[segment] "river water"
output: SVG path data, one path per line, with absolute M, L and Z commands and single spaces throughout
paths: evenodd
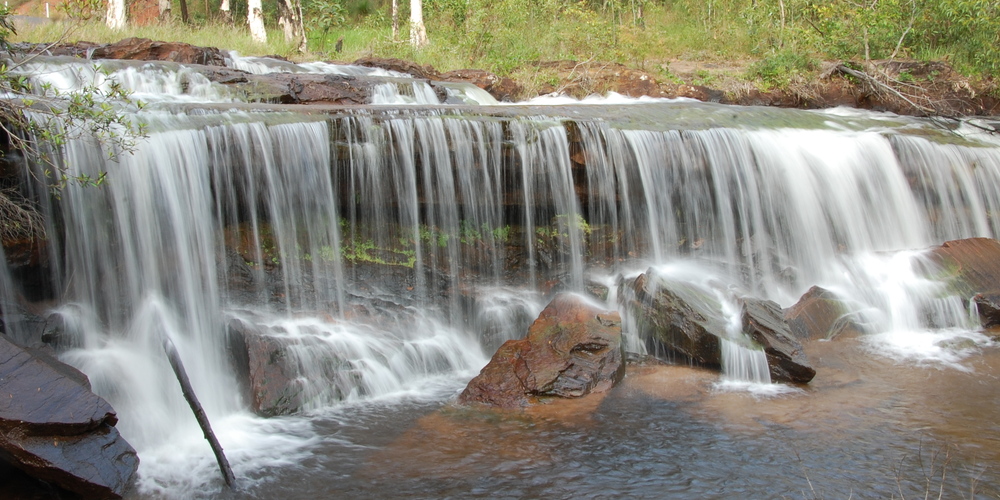
M 58 318 L 68 339 L 60 358 L 82 370 L 120 413 L 119 429 L 142 459 L 134 498 L 499 497 L 875 498 L 924 496 L 994 498 L 1000 495 L 999 350 L 964 307 L 966 302 L 920 272 L 923 249 L 956 238 L 999 235 L 1000 141 L 969 127 L 852 110 L 811 112 L 610 96 L 581 103 L 555 98 L 504 106 L 459 85 L 448 90 L 456 105 L 438 105 L 424 83 L 388 73 L 372 107 L 249 105 L 185 67 L 111 62 L 95 73 L 87 61 L 43 61 L 24 71 L 69 93 L 83 83 L 119 80 L 150 104 L 135 115 L 148 125 L 149 137 L 115 161 L 94 140 L 72 140 L 56 156 L 70 172 L 109 176 L 101 189 L 70 185 L 55 199 L 36 185 L 32 193 L 49 219 L 53 288 L 60 291 L 47 313 Z M 632 366 L 623 384 L 606 395 L 507 413 L 456 407 L 453 400 L 504 340 L 520 337 L 554 290 L 607 292 L 608 308 L 617 308 L 615 281 L 650 269 L 728 299 L 750 294 L 790 306 L 813 284 L 842 296 L 866 334 L 811 341 L 804 348 L 818 374 L 806 387 L 771 384 L 760 376 L 759 354 L 730 351 L 735 368 L 724 375 L 690 366 Z M 299 413 L 267 419 L 253 415 L 229 360 L 225 326 L 236 318 L 281 341 L 306 400 Z M 239 486 L 227 491 L 159 347 L 163 335 L 174 340 L 235 471 Z M 358 74 L 366 69 L 284 63 L 233 56 L 232 66 L 246 70 Z M 643 351 L 643 342 L 626 328 L 629 350 Z

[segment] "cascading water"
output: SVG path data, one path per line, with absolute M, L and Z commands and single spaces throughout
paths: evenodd
M 234 454 L 237 473 L 260 478 L 264 469 L 307 456 L 318 438 L 302 419 L 261 420 L 250 416 L 227 356 L 226 324 L 239 319 L 288 346 L 287 368 L 298 376 L 306 410 L 321 411 L 344 401 L 377 400 L 443 376 L 449 380 L 437 398 L 448 398 L 503 340 L 521 336 L 551 289 L 583 290 L 594 278 L 670 264 L 688 269 L 678 279 L 697 282 L 706 278 L 690 271 L 710 269 L 724 306 L 734 288 L 788 305 L 816 283 L 847 297 L 874 334 L 972 329 L 963 305 L 912 271 L 914 258 L 897 252 L 965 237 L 998 235 L 1000 148 L 967 140 L 965 145 L 943 144 L 905 133 L 918 121 L 643 100 L 641 104 L 603 104 L 538 106 L 368 108 L 301 115 L 291 107 L 261 114 L 248 105 L 183 112 L 153 105 L 140 113 L 150 136 L 113 163 L 95 140 L 71 140 L 60 157 L 70 174 L 109 175 L 101 189 L 68 185 L 57 200 L 35 194 L 49 221 L 50 257 L 62 305 L 54 309 L 72 340 L 62 359 L 82 369 L 119 412 L 122 432 L 141 452 L 144 493 L 193 495 L 211 481 L 200 457 L 195 479 L 174 476 L 169 444 L 182 442 L 186 454 L 208 457 L 159 347 L 161 335 L 173 338 L 210 417 L 223 422 L 222 442 Z M 73 79 L 36 68 L 31 74 L 59 79 L 67 92 L 92 78 L 120 80 L 137 92 L 170 93 L 219 102 L 232 100 L 228 94 L 174 83 L 186 70 L 143 65 Z M 727 377 L 768 383 L 762 352 L 748 347 L 736 324 L 722 348 Z M 337 72 L 335 68 L 234 58 L 233 67 L 254 71 Z M 927 307 L 903 308 L 904 304 L 935 304 L 934 321 L 919 321 Z M 251 444 L 257 436 L 270 452 Z

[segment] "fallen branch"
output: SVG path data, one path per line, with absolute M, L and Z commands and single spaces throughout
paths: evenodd
M 904 101 L 915 109 L 928 114 L 937 114 L 936 110 L 923 106 L 917 104 L 894 88 L 878 80 L 865 72 L 853 69 L 843 64 L 839 64 L 835 69 L 840 72 L 854 77 L 869 84 L 875 88 L 884 90 Z
M 233 472 L 220 444 L 211 428 L 210 423 L 201 405 L 197 399 L 175 346 L 165 334 L 163 340 L 163 349 L 180 384 L 184 396 L 191 408 L 200 426 L 214 453 L 225 482 L 227 486 L 232 487 L 235 481 Z

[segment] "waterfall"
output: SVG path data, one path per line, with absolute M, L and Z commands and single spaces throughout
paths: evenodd
M 119 410 L 122 433 L 155 464 L 171 463 L 160 451 L 173 440 L 197 432 L 159 346 L 160 336 L 173 338 L 208 415 L 256 429 L 227 356 L 226 324 L 236 318 L 285 343 L 306 402 L 303 409 L 317 411 L 340 402 L 385 397 L 440 375 L 459 379 L 476 371 L 499 342 L 521 336 L 551 290 L 583 290 L 594 278 L 669 264 L 689 270 L 680 278 L 698 283 L 711 273 L 712 290 L 740 291 L 789 305 L 816 283 L 846 296 L 876 333 L 971 328 L 962 303 L 911 271 L 916 254 L 900 253 L 957 238 L 1000 235 L 1000 148 L 968 138 L 943 143 L 929 126 L 915 119 L 888 120 L 671 101 L 644 101 L 642 106 L 615 103 L 548 106 L 400 107 L 380 106 L 334 110 L 271 107 L 266 113 L 236 102 L 226 109 L 153 106 L 138 113 L 151 131 L 134 152 L 110 161 L 103 146 L 90 138 L 72 138 L 57 158 L 70 174 L 108 175 L 102 188 L 67 185 L 56 200 L 35 183 L 45 165 L 25 180 L 50 224 L 49 260 L 60 296 L 52 313 L 61 316 L 72 345 L 61 358 L 87 372 L 96 390 Z M 63 88 L 68 92 L 91 78 L 125 81 L 134 90 L 224 103 L 233 98 L 181 67 L 127 66 L 98 77 L 78 66 Z M 735 333 L 723 345 L 727 376 L 766 383 L 766 362 Z M 233 66 L 256 71 L 335 72 L 336 67 L 233 58 Z M 3 274 L 0 307 L 9 303 L 10 278 Z M 428 99 L 424 83 L 412 83 L 413 99 Z

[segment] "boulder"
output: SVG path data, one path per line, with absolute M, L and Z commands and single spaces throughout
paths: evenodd
M 158 61 L 170 61 L 185 64 L 197 64 L 215 66 L 225 66 L 225 58 L 219 49 L 211 47 L 201 47 L 179 42 L 165 42 L 133 37 L 109 44 L 99 46 L 93 49 L 91 59 L 116 59 Z
M 924 272 L 929 278 L 944 281 L 952 291 L 970 303 L 976 305 L 982 326 L 989 328 L 1000 325 L 1000 269 L 1000 242 L 987 238 L 971 238 L 967 239 L 949 241 L 931 249 L 927 256 L 932 265 L 927 267 Z
M 354 365 L 348 360 L 343 359 L 334 347 L 318 338 L 306 336 L 284 336 L 280 330 L 269 332 L 263 328 L 234 318 L 228 323 L 227 336 L 231 362 L 242 387 L 244 399 L 256 414 L 267 417 L 291 414 L 300 411 L 306 404 L 316 401 L 328 402 L 341 400 L 352 391 L 364 391 L 360 374 Z
M 801 344 L 794 338 L 788 324 L 784 319 L 782 310 L 778 304 L 772 301 L 754 298 L 743 298 L 741 302 L 742 331 L 755 342 L 763 347 L 767 358 L 770 375 L 773 381 L 807 383 L 813 379 L 816 373 L 809 363 L 803 352 Z
M 783 314 L 793 336 L 799 339 L 832 339 L 844 334 L 851 335 L 857 335 L 865 332 L 864 327 L 855 321 L 846 304 L 836 295 L 828 290 L 814 285 L 803 295 L 796 304 L 786 309 Z
M 301 384 L 296 382 L 297 374 L 286 361 L 287 353 L 283 342 L 238 319 L 234 319 L 229 322 L 227 330 L 227 339 L 233 364 L 244 391 L 244 398 L 249 404 L 252 411 L 261 416 L 276 416 L 290 414 L 299 410 L 303 402 Z
M 499 101 L 515 101 L 524 89 L 514 81 L 508 77 L 501 77 L 489 71 L 472 69 L 464 69 L 447 72 L 438 76 L 441 81 L 470 83 L 486 91 Z
M 716 297 L 692 286 L 661 279 L 650 271 L 635 278 L 624 282 L 619 295 L 627 311 L 634 317 L 640 338 L 645 339 L 649 351 L 658 357 L 669 359 L 675 356 L 706 366 L 719 367 L 721 354 L 719 336 L 725 333 L 726 324 L 721 312 L 721 305 Z
M 580 295 L 558 294 L 540 314 L 529 329 L 525 339 L 510 340 L 503 344 L 480 374 L 471 381 L 457 400 L 461 404 L 478 403 L 500 408 L 519 408 L 534 404 L 547 397 L 576 398 L 607 391 L 623 378 L 625 372 L 624 347 L 621 334 L 621 319 L 617 312 L 603 310 Z
M 36 479 L 53 483 L 66 490 L 88 498 L 120 498 L 131 483 L 138 466 L 138 458 L 135 451 L 120 435 L 115 427 L 117 417 L 112 407 L 104 400 L 90 391 L 89 381 L 83 373 L 40 352 L 30 352 L 0 336 L 0 449 L 2 458 Z
M 669 361 L 681 360 L 715 368 L 721 367 L 721 351 L 720 340 L 729 336 L 721 302 L 712 292 L 686 283 L 671 281 L 648 272 L 633 279 L 623 281 L 620 295 L 624 305 L 634 319 L 639 336 L 644 339 L 650 352 Z M 748 297 L 739 299 L 741 310 L 741 333 L 757 347 L 763 349 L 766 355 L 772 380 L 806 384 L 815 374 L 815 370 L 809 366 L 799 343 L 794 337 L 778 305 L 771 301 Z

